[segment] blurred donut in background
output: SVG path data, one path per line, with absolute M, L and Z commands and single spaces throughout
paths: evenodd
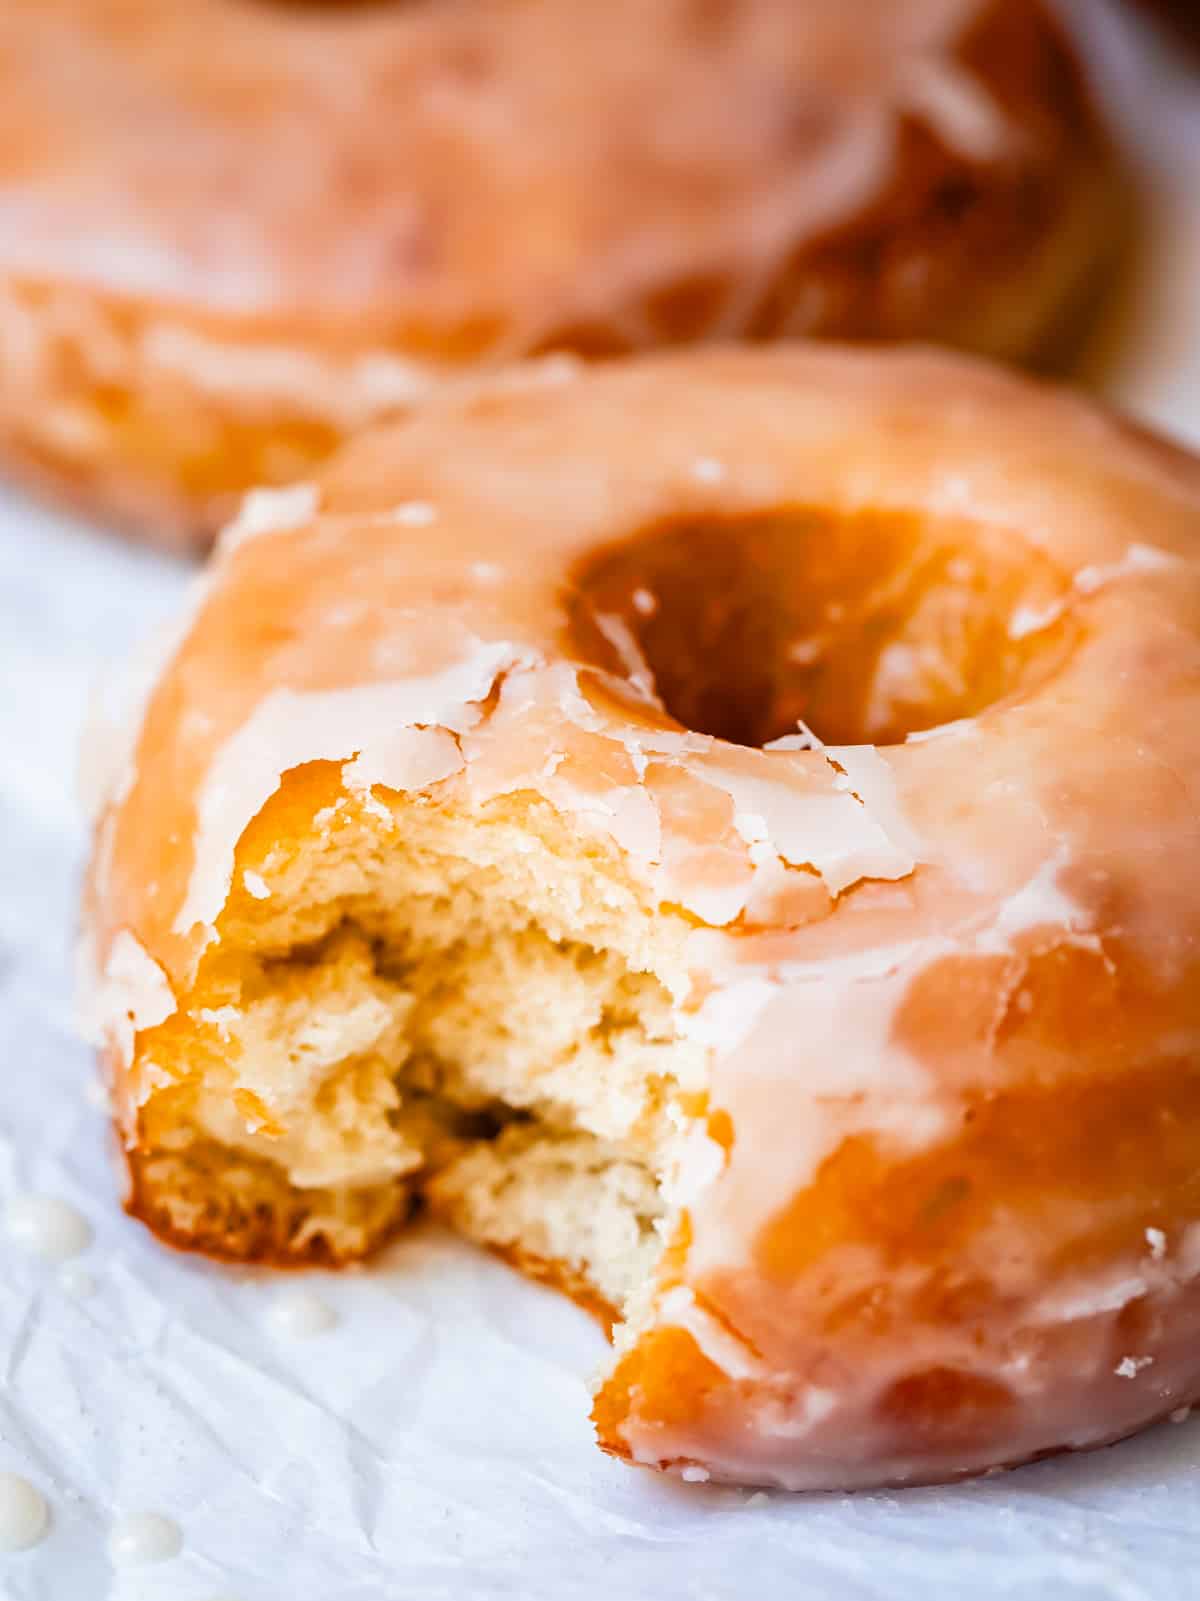
M 1135 7 L 1144 13 L 1150 14 L 1171 25 L 1174 30 L 1188 39 L 1195 45 L 1200 45 L 1200 7 L 1195 0 L 1130 0 Z
M 384 0 L 356 5 L 270 0 L 7 0 L 0 40 L 0 463 L 97 515 L 174 546 L 203 546 L 246 486 L 299 479 L 364 422 L 407 410 L 432 388 L 527 355 L 563 350 L 591 357 L 696 340 L 812 334 L 871 339 L 929 338 L 1010 359 L 1046 360 L 1078 322 L 1113 242 L 1121 207 L 1111 154 L 1069 42 L 1034 0 L 532 0 L 522 6 L 463 0 Z

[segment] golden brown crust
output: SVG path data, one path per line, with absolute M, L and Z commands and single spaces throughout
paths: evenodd
M 359 1196 L 323 1223 L 320 1210 L 330 1196 L 298 1190 L 257 1162 L 227 1148 L 214 1148 L 207 1164 L 197 1169 L 170 1152 L 131 1150 L 125 1156 L 129 1182 L 124 1208 L 170 1246 L 227 1262 L 264 1265 L 274 1268 L 343 1267 L 356 1263 L 388 1243 L 410 1218 L 414 1197 L 399 1183 Z
M 524 1276 L 566 1295 L 598 1322 L 611 1339 L 614 1327 L 621 1319 L 621 1311 L 597 1293 L 593 1285 L 565 1262 L 549 1260 L 514 1246 L 498 1246 L 488 1245 L 489 1252 Z
M 19 0 L 0 48 L 0 203 L 10 196 L 14 221 L 0 226 L 0 447 L 21 474 L 163 544 L 205 544 L 246 486 L 301 479 L 363 420 L 406 409 L 432 385 L 528 354 L 562 349 L 602 357 L 658 344 L 805 333 L 875 339 L 927 337 L 1008 358 L 1059 355 L 1110 253 L 1121 212 L 1113 162 L 1070 48 L 1037 0 L 903 0 L 868 28 L 837 0 L 734 0 L 707 19 L 683 0 L 652 0 L 662 17 L 649 28 L 643 0 L 496 9 L 387 5 L 342 13 L 188 0 L 63 0 Z M 126 126 L 126 108 L 172 97 L 172 122 L 155 134 Z M 314 145 L 263 135 L 260 98 Z M 70 93 L 38 77 L 53 54 L 79 78 Z M 96 240 L 93 257 L 61 250 L 69 237 Z M 341 97 L 336 82 L 359 71 L 360 95 Z M 226 166 L 240 177 L 214 189 L 214 173 Z M 218 61 L 206 41 L 227 40 Z

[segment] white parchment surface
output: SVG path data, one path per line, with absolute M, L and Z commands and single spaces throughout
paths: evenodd
M 80 1263 L 96 1281 L 90 1297 L 70 1294 L 53 1265 L 25 1256 L 0 1235 L 0 1468 L 29 1476 L 51 1501 L 53 1528 L 36 1549 L 0 1558 L 0 1601 L 439 1601 L 592 1597 L 919 1601 L 1189 1601 L 1200 1596 L 1200 1422 L 1188 1420 L 1091 1456 L 1057 1461 L 955 1488 L 894 1494 L 785 1498 L 667 1482 L 605 1460 L 590 1443 L 588 1378 L 605 1351 L 601 1334 L 581 1311 L 429 1228 L 416 1232 L 366 1271 L 303 1279 L 337 1311 L 337 1326 L 308 1340 L 277 1333 L 271 1307 L 298 1282 L 193 1261 L 162 1248 L 117 1208 L 104 1116 L 86 1092 L 95 1070 L 73 1033 L 69 959 L 84 838 L 75 795 L 75 753 L 88 695 L 104 668 L 176 607 L 190 573 L 181 565 L 132 550 L 12 496 L 0 502 L 0 1201 L 30 1189 L 66 1198 L 88 1217 L 96 1238 Z M 1108 80 L 1149 187 L 1145 222 L 1153 250 L 1131 289 L 1125 338 L 1091 369 L 1110 393 L 1137 411 L 1200 443 L 1200 86 L 1143 31 L 1122 25 L 1101 0 L 1073 0 L 1095 22 Z M 113 1569 L 105 1548 L 114 1517 L 143 1508 L 169 1514 L 183 1529 L 183 1554 L 153 1568 Z

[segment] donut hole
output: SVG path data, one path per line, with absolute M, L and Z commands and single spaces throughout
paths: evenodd
M 1069 626 L 1062 613 L 1067 584 L 1057 569 L 1018 535 L 968 522 L 885 510 L 845 514 L 800 507 L 749 517 L 682 521 L 660 526 L 594 555 L 576 572 L 570 611 L 573 648 L 627 679 L 650 676 L 664 711 L 685 727 L 745 746 L 761 747 L 806 725 L 829 744 L 894 744 L 919 731 L 978 714 L 1051 672 L 1069 643 Z

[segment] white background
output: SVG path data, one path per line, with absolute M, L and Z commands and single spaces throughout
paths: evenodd
M 580 1311 L 429 1229 L 416 1232 L 365 1272 L 310 1279 L 340 1315 L 336 1329 L 304 1342 L 271 1332 L 270 1304 L 296 1282 L 214 1267 L 162 1249 L 117 1209 L 103 1115 L 84 1094 L 94 1068 L 73 1035 L 69 957 L 83 839 L 74 793 L 75 748 L 91 685 L 111 661 L 176 606 L 189 575 L 183 566 L 137 552 L 13 497 L 0 501 L 0 1199 L 31 1188 L 68 1198 L 96 1230 L 85 1262 L 98 1287 L 89 1299 L 72 1299 L 50 1268 L 0 1241 L 0 1467 L 31 1476 L 53 1504 L 53 1530 L 37 1549 L 0 1558 L 0 1601 L 464 1601 L 495 1597 L 805 1598 L 809 1601 L 969 1601 L 1053 1597 L 1055 1601 L 1181 1601 L 1200 1596 L 1200 1420 L 1165 1426 L 1115 1448 L 942 1491 L 792 1498 L 680 1485 L 610 1463 L 591 1446 L 587 1379 L 605 1351 L 600 1333 Z M 1106 76 L 1147 185 L 1147 258 L 1130 293 L 1124 340 L 1087 370 L 1113 396 L 1139 413 L 1200 442 L 1200 85 L 1141 31 L 1124 28 L 1100 0 L 1075 0 L 1072 9 L 1096 28 Z M 113 1572 L 104 1550 L 113 1516 L 143 1507 L 170 1514 L 184 1529 L 184 1554 L 158 1567 Z

